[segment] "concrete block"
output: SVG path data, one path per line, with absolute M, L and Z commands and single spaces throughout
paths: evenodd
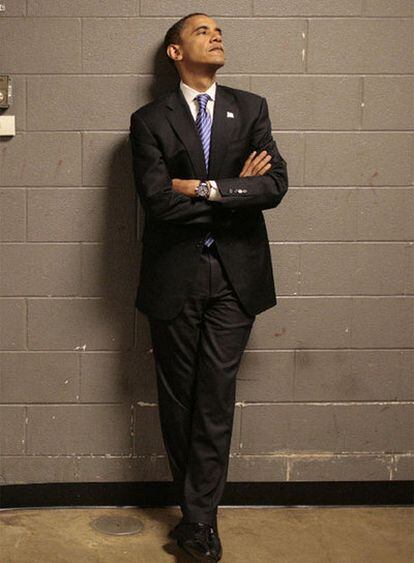
M 357 195 L 357 240 L 376 240 L 391 241 L 395 240 L 410 241 L 414 239 L 414 222 L 411 220 L 414 215 L 414 191 L 411 189 L 398 188 L 388 189 L 373 189 L 367 190 L 358 190 Z
M 28 454 L 54 455 L 111 454 L 130 454 L 132 449 L 131 442 L 131 411 L 129 405 L 84 405 L 42 406 L 28 406 Z
M 83 23 L 83 71 L 87 73 L 118 73 L 154 73 L 154 64 L 158 67 L 162 59 L 160 70 L 167 72 L 169 64 L 166 58 L 161 57 L 160 50 L 164 36 L 167 30 L 178 18 L 167 19 L 135 18 L 91 18 L 85 19 Z
M 225 66 L 223 71 L 220 68 L 216 76 L 216 80 L 218 84 L 230 87 L 247 91 L 252 91 L 250 85 L 250 77 L 245 75 L 225 74 Z
M 305 457 L 295 456 L 292 458 L 289 476 L 291 481 L 385 481 L 389 480 L 391 461 L 391 456 L 365 455 L 342 455 L 318 457 Z
M 308 57 L 307 72 L 314 73 L 392 73 L 413 73 L 412 47 L 413 43 L 413 22 L 408 18 L 362 18 L 358 19 L 354 18 L 311 18 L 309 22 Z
M 25 408 L 21 406 L 12 406 L 0 405 L 0 449 L 2 456 L 7 455 L 20 455 L 24 453 L 25 449 Z
M 32 296 L 77 295 L 80 287 L 80 250 L 79 245 L 73 244 L 3 244 L 0 260 L 0 268 L 3 272 L 0 283 L 0 295 L 5 296 L 19 296 L 28 295 Z
M 226 72 L 235 73 L 241 72 L 247 74 L 268 73 L 299 73 L 304 72 L 304 62 L 302 58 L 302 50 L 304 46 L 302 34 L 306 31 L 306 20 L 294 19 L 255 19 L 245 18 L 239 19 L 233 18 L 222 23 L 224 44 L 226 51 L 226 62 L 225 66 Z M 273 47 L 269 57 L 269 45 Z
M 414 294 L 414 244 L 410 243 L 406 249 L 407 270 L 406 277 L 405 292 L 408 294 Z
M 237 378 L 236 395 L 236 401 L 287 401 L 292 400 L 294 379 L 294 351 L 278 351 L 274 352 L 254 351 L 246 351 L 243 356 Z
M 140 106 L 150 101 L 150 77 L 130 76 L 38 76 L 28 77 L 28 130 L 58 130 L 62 131 L 81 130 L 129 130 L 130 122 L 130 115 Z M 68 93 L 76 91 L 76 111 L 74 111 L 74 99 Z M 45 104 L 45 99 L 50 99 L 49 103 Z
M 78 475 L 76 463 L 76 458 L 69 456 L 64 457 L 38 456 L 29 455 L 31 456 L 0 456 L 0 473 L 4 478 L 6 485 L 19 484 L 25 485 L 33 483 L 37 484 L 42 483 L 46 484 L 67 482 L 70 483 L 78 481 Z
M 300 264 L 299 260 L 300 250 L 300 245 L 296 244 L 286 244 L 281 243 L 277 244 L 272 244 L 270 248 L 271 252 L 273 268 L 273 274 L 278 295 L 297 295 L 299 292 L 299 282 Z
M 251 90 L 267 98 L 273 128 L 282 129 L 303 129 L 307 130 L 318 129 L 332 130 L 339 129 L 358 129 L 360 125 L 360 115 L 361 81 L 359 77 L 351 76 L 337 76 L 333 77 L 325 76 L 252 76 L 251 83 Z
M 83 243 L 81 249 L 81 258 L 82 268 L 79 295 L 86 296 L 126 297 L 135 298 L 139 275 L 140 259 L 137 244 L 125 243 L 106 240 L 104 243 Z
M 402 186 L 411 184 L 411 158 L 414 146 L 414 137 L 411 133 L 387 132 L 336 133 L 310 132 L 305 135 L 306 142 L 305 155 L 305 184 L 312 186 Z
M 115 4 L 110 0 L 89 0 L 86 2 L 83 0 L 59 0 L 59 3 L 52 0 L 28 0 L 28 16 L 72 16 L 77 17 L 100 16 L 135 16 L 139 15 L 139 0 L 118 0 Z
M 26 16 L 26 0 L 14 0 L 11 2 L 7 2 L 5 5 L 5 10 L 0 13 L 0 18 L 5 18 L 8 16 Z
M 0 189 L 0 240 L 5 242 L 10 241 L 24 241 L 26 234 L 26 195 L 24 189 L 16 189 Z
M 268 230 L 269 240 L 273 242 L 286 241 L 351 241 L 356 239 L 357 191 L 352 189 L 334 189 L 322 188 L 318 189 L 306 188 L 294 188 L 289 190 L 281 203 L 277 208 L 266 211 L 266 223 Z
M 248 454 L 265 454 L 286 452 L 320 452 L 341 453 L 352 452 L 378 454 L 406 451 L 412 449 L 414 434 L 413 430 L 414 415 L 412 405 L 373 404 L 347 405 L 329 404 L 321 405 L 293 404 L 287 405 L 246 405 L 242 411 L 242 452 Z
M 350 343 L 351 313 L 352 304 L 349 298 L 304 297 L 300 298 L 288 297 L 279 297 L 276 307 L 267 310 L 257 317 L 248 343 L 248 349 L 265 349 L 322 348 L 347 348 Z
M 177 20 L 181 17 L 194 12 L 205 12 L 206 10 L 211 17 L 220 16 L 243 16 L 250 15 L 252 10 L 250 0 L 239 0 L 236 4 L 230 0 L 211 0 L 207 3 L 202 0 L 141 0 L 141 15 L 148 16 L 175 16 Z
M 79 390 L 78 359 L 74 353 L 34 353 L 25 351 L 21 353 L 1 353 L 0 358 L 2 368 L 0 379 L 2 392 L 0 402 L 9 403 L 48 403 L 75 402 L 79 397 Z
M 78 457 L 77 461 L 79 469 L 79 478 L 80 482 L 123 482 L 162 481 L 172 481 L 172 477 L 166 456 L 158 455 L 151 455 L 147 456 L 131 457 L 85 456 Z
M 132 370 L 132 366 L 127 353 L 105 353 L 93 353 L 83 354 L 80 359 L 80 398 L 81 402 L 92 403 L 126 403 L 132 395 L 131 390 Z
M 407 245 L 403 243 L 388 244 L 374 243 L 342 243 L 304 244 L 300 246 L 300 279 L 299 290 L 301 295 L 399 295 L 404 293 Z
M 258 16 L 354 16 L 361 15 L 361 6 L 362 0 L 350 0 L 345 3 L 338 0 L 331 0 L 327 2 L 324 0 L 278 0 L 278 3 L 273 0 L 253 0 L 253 6 L 254 14 Z
M 7 73 L 71 73 L 81 71 L 81 28 L 79 19 L 64 18 L 60 19 L 50 18 L 0 18 L 0 34 L 3 38 L 2 51 L 3 60 L 8 62 L 1 71 Z
M 8 187 L 15 186 L 75 186 L 81 184 L 81 139 L 78 133 L 63 133 L 36 132 L 18 134 L 3 147 L 3 172 L 0 180 L 0 184 Z
M 403 455 L 395 455 L 395 467 L 392 478 L 394 480 L 405 480 L 410 481 L 414 480 L 414 455 L 410 454 Z
M 113 301 L 111 302 L 98 299 L 28 299 L 28 344 L 30 350 L 76 350 L 80 351 L 99 350 L 127 350 L 132 345 L 134 314 L 133 304 L 128 305 Z
M 282 131 L 273 131 L 272 134 L 280 153 L 287 163 L 289 186 L 304 186 L 304 176 L 305 140 L 305 134 L 300 132 L 295 132 L 291 133 Z
M 130 193 L 115 193 L 115 190 L 83 189 L 42 189 L 30 190 L 28 196 L 28 237 L 30 241 L 57 241 L 61 242 L 96 241 L 107 241 L 107 245 L 113 248 L 119 244 L 135 240 L 135 213 L 134 200 Z
M 229 461 L 228 482 L 246 481 L 255 482 L 266 482 L 285 481 L 287 470 L 287 458 L 283 456 L 257 456 L 231 455 Z
M 352 302 L 352 315 L 351 346 L 355 348 L 411 348 L 413 341 L 414 297 L 401 297 L 373 298 L 353 297 Z
M 24 299 L 5 299 L 0 299 L 0 317 L 2 326 L 2 330 L 0 332 L 0 349 L 5 351 L 22 350 L 26 348 L 26 305 Z
M 130 193 L 135 191 L 133 183 L 131 147 L 127 133 L 83 133 L 83 186 L 109 186 L 122 187 L 124 192 L 128 191 Z
M 409 0 L 395 0 L 391 3 L 387 0 L 365 0 L 363 4 L 363 10 L 362 14 L 365 16 L 384 16 L 388 17 L 411 16 L 413 13 L 413 3 Z
M 295 370 L 289 399 L 293 401 L 408 401 L 413 399 L 414 389 L 412 377 L 413 361 L 413 355 L 409 351 L 391 350 L 295 350 Z
M 87 189 L 37 189 L 28 191 L 28 237 L 30 241 L 56 241 L 63 242 L 98 241 L 105 238 L 105 224 L 106 194 L 105 190 Z
M 414 130 L 414 105 L 413 101 L 414 93 L 414 78 L 409 76 L 364 76 L 364 103 L 362 117 L 362 128 L 366 130 L 384 129 L 395 130 Z

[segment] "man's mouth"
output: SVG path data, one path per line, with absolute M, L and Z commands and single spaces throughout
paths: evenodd
M 216 50 L 223 52 L 224 52 L 224 49 L 220 47 L 217 47 L 210 49 L 210 52 L 214 51 L 218 51 Z

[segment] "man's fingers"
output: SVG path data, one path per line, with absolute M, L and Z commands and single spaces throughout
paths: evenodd
M 271 160 L 271 155 L 265 154 L 263 155 L 261 154 L 256 158 L 252 164 L 252 168 L 255 173 L 259 170 L 266 164 Z
M 257 151 L 253 151 L 246 160 L 242 170 L 238 177 L 240 177 L 264 175 L 271 167 L 270 161 L 272 157 L 265 149 L 258 154 L 257 155 Z
M 258 175 L 262 176 L 271 168 L 271 164 L 269 163 L 265 165 L 257 174 Z
M 248 174 L 247 173 L 247 172 L 253 159 L 256 154 L 256 151 L 253 151 L 248 157 L 245 162 L 243 166 L 242 170 L 239 175 L 240 177 Z
M 253 167 L 255 166 L 268 156 L 269 156 L 267 152 L 268 151 L 263 150 L 253 159 L 252 163 Z
M 255 166 L 253 170 L 254 174 L 258 174 L 264 167 L 267 167 L 270 162 L 271 158 L 271 155 L 268 155 L 263 159 Z
M 255 157 L 250 164 L 248 172 L 249 172 L 249 175 L 256 175 L 260 168 L 265 164 L 271 159 L 271 155 L 268 155 L 266 151 L 263 151 Z

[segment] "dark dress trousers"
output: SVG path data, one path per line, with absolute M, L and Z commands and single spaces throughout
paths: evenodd
M 140 281 L 136 298 L 136 307 L 148 316 L 156 365 L 160 420 L 166 450 L 185 521 L 206 521 L 215 526 L 217 509 L 225 485 L 233 421 L 237 370 L 256 315 L 277 304 L 268 239 L 262 210 L 277 207 L 288 189 L 287 167 L 272 136 L 266 99 L 252 93 L 217 85 L 212 128 L 209 168 L 206 172 L 202 146 L 193 117 L 180 88 L 142 107 L 132 114 L 130 132 L 135 184 L 145 215 Z M 171 182 L 173 178 L 215 180 L 223 198 L 209 201 L 185 196 L 174 191 Z M 271 169 L 263 176 L 238 178 L 248 154 L 255 149 L 259 152 L 264 149 L 271 155 Z M 216 241 L 209 249 L 202 243 L 209 233 Z

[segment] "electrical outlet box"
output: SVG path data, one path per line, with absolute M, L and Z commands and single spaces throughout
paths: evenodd
M 3 136 L 15 136 L 16 132 L 15 127 L 15 116 L 13 115 L 1 115 L 0 118 L 0 137 Z
M 12 85 L 11 81 L 10 76 L 6 75 L 0 75 L 0 109 L 6 109 L 10 106 L 11 102 L 12 94 Z

